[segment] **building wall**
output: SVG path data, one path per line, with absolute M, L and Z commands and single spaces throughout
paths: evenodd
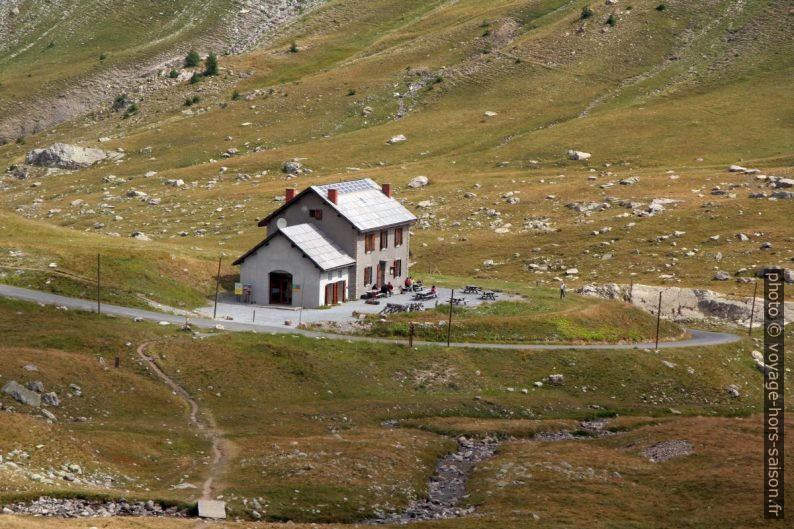
M 307 258 L 283 236 L 277 236 L 270 241 L 268 245 L 261 247 L 241 264 L 241 283 L 252 286 L 251 302 L 260 305 L 268 305 L 270 292 L 269 277 L 270 272 L 280 271 L 292 274 L 292 282 L 301 286 L 301 291 L 293 291 L 292 305 L 308 308 L 316 308 L 324 304 L 325 288 L 327 284 L 339 281 L 349 281 L 349 269 L 343 269 L 336 271 L 332 271 L 333 278 L 328 280 L 328 272 L 321 271 L 311 260 Z
M 354 299 L 358 299 L 364 293 L 370 291 L 377 280 L 377 266 L 380 261 L 386 261 L 386 282 L 391 281 L 395 288 L 399 288 L 409 274 L 410 223 L 401 226 L 403 230 L 403 244 L 398 247 L 394 247 L 394 234 L 395 228 L 388 228 L 388 247 L 380 251 L 380 230 L 375 231 L 375 250 L 370 253 L 365 253 L 365 234 L 360 234 L 357 239 L 355 257 L 357 264 L 354 271 L 355 282 L 352 287 Z M 395 278 L 390 272 L 393 261 L 398 259 L 402 260 L 402 273 Z M 368 265 L 372 267 L 373 283 L 368 285 L 364 284 L 365 269 Z
M 314 193 L 310 192 L 294 201 L 282 214 L 270 221 L 267 226 L 267 236 L 279 230 L 276 225 L 278 218 L 285 218 L 289 226 L 307 223 L 315 225 L 332 239 L 349 255 L 354 258 L 357 235 L 358 231 L 345 218 L 340 215 L 320 197 Z M 309 216 L 309 209 L 319 209 L 323 211 L 322 220 L 317 220 Z

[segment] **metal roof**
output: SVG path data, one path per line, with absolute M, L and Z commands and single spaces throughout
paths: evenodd
M 347 254 L 318 228 L 310 224 L 300 224 L 280 229 L 270 235 L 235 261 L 232 265 L 240 265 L 250 256 L 262 247 L 268 244 L 270 240 L 279 235 L 283 235 L 308 258 L 324 271 L 327 271 L 348 266 L 355 264 L 355 260 Z
M 347 254 L 334 242 L 314 225 L 305 223 L 281 228 L 279 232 L 288 238 L 291 242 L 324 271 L 331 270 L 355 264 L 355 260 Z
M 383 194 L 379 185 L 367 177 L 366 179 L 343 182 L 310 187 L 317 193 L 326 200 L 326 202 L 346 218 L 360 231 L 367 231 L 417 221 L 416 217 L 396 200 Z M 339 192 L 336 205 L 328 199 L 328 193 L 329 189 L 335 189 Z

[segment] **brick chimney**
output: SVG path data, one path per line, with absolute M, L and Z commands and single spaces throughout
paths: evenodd
M 390 198 L 392 197 L 392 188 L 390 183 L 383 183 L 381 186 L 383 194 Z
M 286 188 L 285 197 L 285 202 L 289 202 L 293 200 L 296 194 L 296 189 L 294 188 Z
M 338 202 L 338 190 L 336 189 L 328 189 L 328 198 L 332 203 L 337 204 Z

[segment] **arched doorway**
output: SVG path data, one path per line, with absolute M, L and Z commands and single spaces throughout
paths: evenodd
M 269 274 L 269 303 L 276 305 L 292 305 L 292 275 L 286 272 L 274 271 Z

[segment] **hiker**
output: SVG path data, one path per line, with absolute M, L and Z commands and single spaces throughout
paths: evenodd
M 566 286 L 563 280 L 560 283 L 560 299 L 562 299 L 566 297 Z

